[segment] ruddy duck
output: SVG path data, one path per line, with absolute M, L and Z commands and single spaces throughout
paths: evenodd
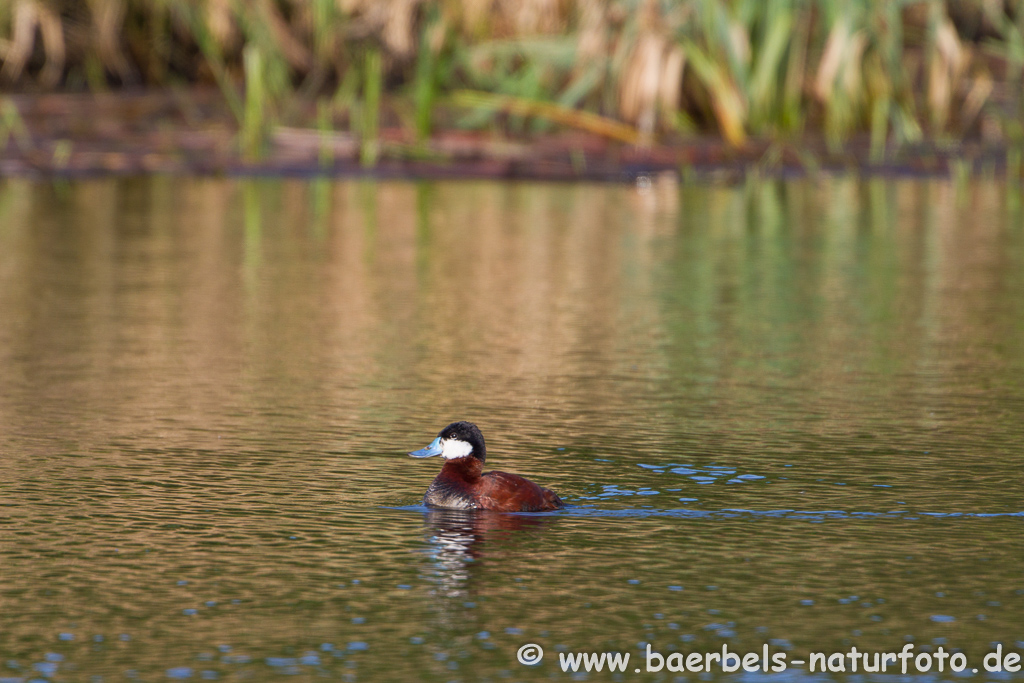
M 498 471 L 482 472 L 486 451 L 483 437 L 479 429 L 473 423 L 461 421 L 448 424 L 426 448 L 408 453 L 412 457 L 422 458 L 440 455 L 447 461 L 426 492 L 424 502 L 428 507 L 455 509 L 472 509 L 508 512 L 526 512 L 547 511 L 563 508 L 564 504 L 555 493 L 517 475 Z

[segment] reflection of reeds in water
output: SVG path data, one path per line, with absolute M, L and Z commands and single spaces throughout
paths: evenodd
M 419 430 L 461 417 L 485 420 L 495 468 L 518 471 L 559 489 L 558 459 L 533 459 L 526 447 L 583 433 L 602 434 L 623 415 L 635 426 L 658 420 L 677 392 L 742 397 L 751 375 L 830 394 L 822 398 L 858 412 L 858 372 L 893 374 L 893 389 L 913 391 L 921 366 L 938 383 L 950 381 L 943 359 L 991 352 L 990 338 L 1016 349 L 1012 322 L 1021 318 L 1002 290 L 1014 289 L 1012 238 L 993 190 L 970 184 L 962 199 L 949 184 L 827 182 L 821 187 L 753 181 L 741 188 L 682 188 L 659 180 L 643 191 L 620 187 L 452 184 L 177 181 L 161 179 L 74 185 L 67 200 L 54 204 L 47 188 L 7 183 L 0 190 L 0 259 L 3 368 L 35 363 L 31 382 L 14 382 L 0 403 L 4 424 L 44 418 L 44 408 L 22 415 L 20 405 L 41 406 L 62 413 L 102 409 L 125 416 L 139 432 L 192 441 L 210 426 L 257 409 L 285 415 L 296 406 L 320 406 L 303 419 L 315 430 L 335 430 L 343 441 L 397 454 L 423 437 Z M 735 404 L 725 401 L 698 417 L 728 425 L 745 417 Z M 402 469 L 411 496 L 419 496 L 434 473 Z M 56 284 L 64 294 L 54 305 L 32 295 Z M 992 303 L 1012 307 L 1000 318 Z
M 575 392 L 566 377 L 602 384 L 591 368 L 604 357 L 606 370 L 617 373 L 629 360 L 616 358 L 618 348 L 645 349 L 644 324 L 657 318 L 650 280 L 653 238 L 671 229 L 671 210 L 659 216 L 674 188 L 659 199 L 620 188 L 516 186 L 338 183 L 326 188 L 290 181 L 154 181 L 88 183 L 72 186 L 68 203 L 48 207 L 47 189 L 5 184 L 0 196 L 3 278 L 10 285 L 0 297 L 5 321 L 3 353 L 16 356 L 35 348 L 38 362 L 48 364 L 24 390 L 40 395 L 17 406 L 59 401 L 61 411 L 89 410 L 91 405 L 127 415 L 141 432 L 190 441 L 217 421 L 263 406 L 284 412 L 317 396 L 323 424 L 344 434 L 373 434 L 376 426 L 431 425 L 456 414 L 493 414 L 497 435 L 522 433 L 542 411 L 560 411 L 571 424 L 581 402 L 600 401 Z M 52 278 L 67 282 L 73 317 L 28 296 Z M 47 379 L 67 365 L 92 369 L 55 384 Z M 411 491 L 422 494 L 424 471 L 408 470 Z M 391 438 L 378 444 L 381 452 L 401 452 L 403 445 Z M 0 413 L 13 425 L 15 405 L 0 399 Z M 521 464 L 499 458 L 494 467 L 523 471 Z M 46 250 L 50 243 L 67 245 L 57 256 Z
M 10 0 L 0 5 L 0 81 L 20 86 L 105 88 L 112 84 L 202 82 L 218 84 L 239 120 L 248 150 L 268 135 L 267 123 L 308 125 L 314 117 L 302 103 L 317 100 L 331 104 L 334 122 L 363 134 L 362 161 L 372 163 L 378 154 L 377 125 L 388 114 L 421 140 L 431 129 L 438 104 L 475 110 L 462 125 L 491 125 L 503 119 L 512 130 L 553 122 L 623 137 L 618 125 L 647 140 L 660 131 L 714 129 L 734 144 L 751 135 L 794 133 L 813 126 L 837 142 L 857 131 L 867 131 L 879 158 L 888 141 L 914 141 L 927 132 L 937 136 L 968 133 L 1013 140 L 1021 138 L 1019 92 L 1024 59 L 1024 5 L 1018 0 L 953 2 L 849 3 L 826 0 L 737 1 L 712 0 L 660 3 L 655 0 L 462 0 L 455 2 L 344 0 L 199 0 L 90 0 Z
M 1021 346 L 1005 329 L 1004 322 L 1019 315 L 1019 306 L 1010 304 L 1015 313 L 994 314 L 1008 281 L 1001 254 L 1019 244 L 1011 212 L 1003 209 L 998 185 L 971 183 L 961 199 L 953 182 L 891 183 L 837 179 L 818 186 L 754 182 L 741 189 L 683 190 L 680 230 L 689 235 L 688 250 L 674 256 L 669 292 L 675 319 L 666 319 L 675 340 L 670 365 L 682 382 L 701 375 L 717 384 L 735 386 L 737 398 L 756 367 L 759 390 L 778 397 L 778 402 L 749 414 L 740 400 L 689 419 L 709 420 L 729 432 L 778 416 L 799 421 L 813 434 L 852 437 L 866 425 L 892 431 L 890 399 L 913 406 L 924 396 L 952 394 L 954 402 L 967 377 L 991 367 L 1013 368 Z M 906 422 L 929 430 L 941 423 L 954 430 L 970 415 L 931 417 L 923 413 L 906 416 Z M 718 390 L 697 384 L 694 390 L 716 396 Z M 878 377 L 886 378 L 880 395 Z M 808 394 L 817 399 L 802 404 Z

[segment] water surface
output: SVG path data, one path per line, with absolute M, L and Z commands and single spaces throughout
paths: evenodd
M 0 189 L 0 680 L 273 680 L 291 674 L 310 680 L 524 681 L 572 678 L 558 668 L 558 650 L 645 652 L 759 651 L 764 643 L 795 658 L 812 651 L 960 648 L 976 667 L 994 642 L 1024 652 L 1024 501 L 1024 232 L 1019 204 L 1000 183 L 849 179 L 686 187 L 661 179 L 648 188 L 599 185 L 327 182 L 158 178 L 50 184 L 11 179 Z M 418 503 L 441 463 L 406 458 L 455 418 L 476 421 L 487 438 L 489 464 L 552 486 L 573 508 L 545 516 L 430 514 Z M 515 660 L 523 643 L 542 644 L 548 657 L 531 669 Z M 628 671 L 617 680 L 671 680 L 678 674 Z

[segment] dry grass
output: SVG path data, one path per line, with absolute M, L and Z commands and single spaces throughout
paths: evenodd
M 438 107 L 470 109 L 461 126 L 506 125 L 513 131 L 559 124 L 608 131 L 610 137 L 648 142 L 668 132 L 714 131 L 738 146 L 750 135 L 785 137 L 812 130 L 838 143 L 858 132 L 867 132 L 880 155 L 890 145 L 923 137 L 980 136 L 1019 143 L 1022 131 L 1021 79 L 1024 68 L 1024 0 L 905 1 L 761 0 L 238 0 L 4 0 L 0 5 L 0 86 L 8 90 L 101 89 L 138 84 L 216 83 L 238 118 L 246 148 L 255 153 L 277 125 L 309 125 L 298 112 L 312 110 L 365 136 L 364 160 L 376 159 L 375 137 L 382 107 L 393 107 L 421 139 L 429 133 Z M 297 106 L 315 100 L 319 107 Z

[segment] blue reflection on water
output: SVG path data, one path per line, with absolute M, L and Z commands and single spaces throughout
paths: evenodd
M 921 516 L 933 518 L 962 518 L 966 519 L 989 518 L 1024 518 L 1024 511 L 1010 512 L 931 512 L 907 510 L 895 510 L 882 512 L 866 511 L 777 509 L 773 510 L 759 510 L 740 508 L 725 508 L 718 510 L 700 510 L 685 508 L 655 509 L 651 508 L 619 509 L 604 509 L 589 504 L 575 506 L 570 504 L 563 510 L 546 512 L 490 513 L 520 517 L 590 517 L 613 518 L 654 517 L 685 518 L 726 518 L 731 519 L 743 516 L 754 517 L 783 518 L 804 520 L 845 519 L 895 519 L 914 520 Z M 423 505 L 383 506 L 383 509 L 423 513 L 437 512 Z

